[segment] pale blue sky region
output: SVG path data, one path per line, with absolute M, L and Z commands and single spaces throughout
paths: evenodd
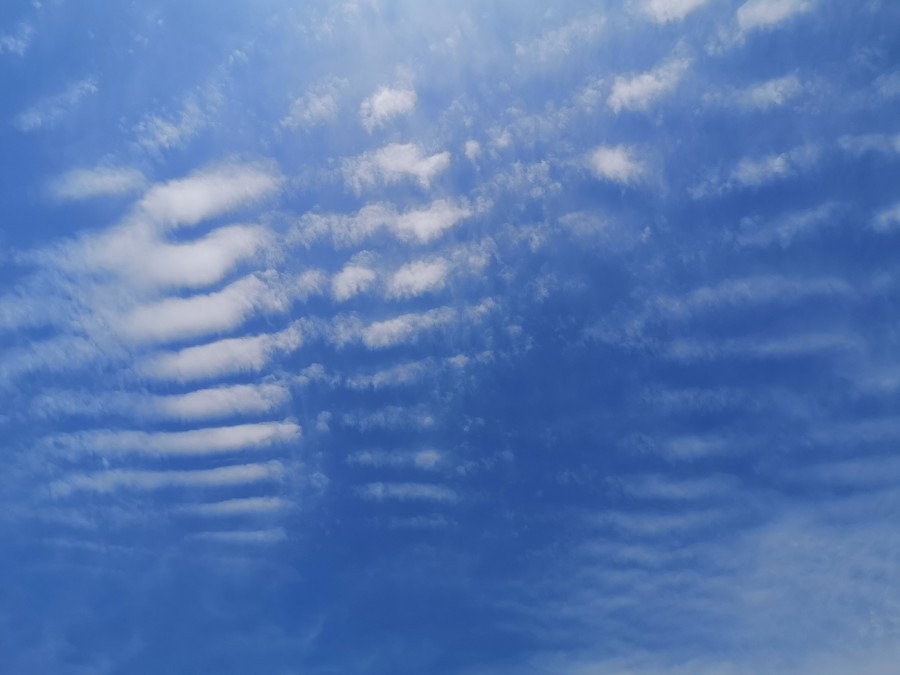
M 634 0 L 627 2 L 187 1 L 115 2 L 6 2 L 0 10 L 0 447 L 7 461 L 0 487 L 0 671 L 25 675 L 192 674 L 704 675 L 772 673 L 889 675 L 900 661 L 900 456 L 897 257 L 900 240 L 900 4 L 875 0 Z

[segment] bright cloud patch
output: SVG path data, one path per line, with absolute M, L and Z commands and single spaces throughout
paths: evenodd
M 277 192 L 281 183 L 281 176 L 265 167 L 253 165 L 228 164 L 195 173 L 188 177 L 152 187 L 139 202 L 137 214 L 167 227 L 190 226 L 205 220 L 257 202 Z
M 685 59 L 675 59 L 663 63 L 651 71 L 631 76 L 616 76 L 612 90 L 607 100 L 607 105 L 613 112 L 646 110 L 659 99 L 673 92 L 688 69 L 690 62 Z
M 444 284 L 449 271 L 449 267 L 446 261 L 438 259 L 433 261 L 417 261 L 404 266 L 396 271 L 392 276 L 388 284 L 388 293 L 389 297 L 397 298 L 414 297 L 429 291 L 440 289 Z
M 644 166 L 634 156 L 633 150 L 624 146 L 598 147 L 589 156 L 589 165 L 594 174 L 600 179 L 623 184 L 629 184 L 641 178 L 644 172 Z
M 449 168 L 451 157 L 449 152 L 437 153 L 429 156 L 425 155 L 422 146 L 411 144 L 391 144 L 379 150 L 345 162 L 344 168 L 345 180 L 354 191 L 359 192 L 368 187 L 374 186 L 381 182 L 392 183 L 408 177 L 416 180 L 422 188 L 428 188 L 433 180 L 440 174 Z
M 416 92 L 412 89 L 402 88 L 381 87 L 369 97 L 364 100 L 360 107 L 359 115 L 363 125 L 369 133 L 396 117 L 409 114 L 415 109 L 418 99 Z
M 750 0 L 738 8 L 737 14 L 738 24 L 742 30 L 749 30 L 777 25 L 786 21 L 797 15 L 811 10 L 814 4 L 811 0 Z
M 375 280 L 377 275 L 372 269 L 359 265 L 355 265 L 351 264 L 344 267 L 332 280 L 332 296 L 339 301 L 345 301 L 363 292 L 369 288 Z
M 744 92 L 742 98 L 745 105 L 762 110 L 781 106 L 800 95 L 803 91 L 803 86 L 796 76 L 791 75 L 780 78 L 770 80 L 755 86 Z

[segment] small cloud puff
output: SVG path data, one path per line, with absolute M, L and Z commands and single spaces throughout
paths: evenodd
M 765 110 L 783 105 L 803 92 L 803 85 L 795 75 L 789 75 L 784 77 L 773 79 L 754 86 L 744 91 L 741 100 L 746 107 L 755 108 L 759 110 Z
M 690 60 L 683 58 L 669 59 L 650 71 L 629 77 L 619 76 L 615 78 L 612 91 L 607 100 L 607 105 L 613 112 L 618 113 L 624 110 L 640 111 L 648 109 L 652 103 L 673 91 L 677 86 L 690 66 Z
M 282 127 L 293 130 L 300 128 L 308 129 L 325 123 L 334 120 L 338 113 L 338 97 L 341 90 L 347 86 L 346 80 L 332 80 L 314 87 L 292 103 L 289 114 L 281 122 Z
M 382 126 L 392 118 L 410 113 L 415 109 L 417 102 L 417 95 L 414 89 L 381 87 L 373 94 L 364 100 L 360 107 L 359 115 L 365 129 L 370 133 L 376 128 Z
M 589 156 L 588 163 L 594 174 L 600 179 L 627 185 L 637 181 L 644 175 L 645 169 L 644 165 L 634 158 L 634 152 L 627 146 L 602 146 L 595 149 Z
M 344 162 L 343 171 L 347 183 L 358 195 L 364 188 L 376 185 L 380 181 L 390 184 L 407 177 L 415 178 L 422 188 L 428 188 L 433 180 L 450 166 L 451 154 L 446 151 L 427 156 L 421 146 L 413 143 L 405 144 L 390 144 L 374 152 L 370 152 Z
M 419 296 L 427 292 L 437 290 L 443 287 L 450 269 L 447 261 L 439 258 L 431 261 L 416 261 L 403 266 L 394 273 L 388 284 L 387 295 L 391 298 L 407 298 Z
M 368 267 L 361 264 L 349 263 L 332 280 L 332 297 L 338 301 L 346 301 L 357 295 L 366 291 L 376 279 L 376 273 Z

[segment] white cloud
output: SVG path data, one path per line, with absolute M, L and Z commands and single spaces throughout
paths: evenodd
M 381 127 L 391 119 L 398 116 L 409 114 L 415 109 L 417 102 L 417 94 L 413 89 L 382 87 L 361 103 L 359 114 L 363 125 L 370 134 L 377 127 Z
M 675 361 L 692 362 L 732 358 L 741 358 L 755 360 L 773 360 L 806 357 L 824 356 L 837 353 L 861 353 L 865 347 L 864 341 L 857 334 L 836 332 L 832 333 L 822 332 L 771 338 L 760 337 L 737 338 L 724 340 L 678 339 L 670 341 L 666 350 L 667 356 Z
M 259 372 L 279 353 L 289 353 L 299 348 L 303 342 L 303 333 L 296 324 L 278 333 L 227 339 L 143 358 L 136 363 L 137 373 L 153 380 L 183 382 L 202 380 L 243 373 Z
M 177 243 L 170 243 L 161 238 L 157 232 L 140 224 L 133 224 L 117 228 L 95 237 L 87 237 L 55 256 L 60 267 L 88 274 L 101 270 L 109 271 L 140 286 L 149 287 L 204 287 L 218 282 L 236 267 L 239 262 L 251 259 L 274 244 L 272 233 L 260 226 L 235 225 L 218 228 L 201 238 Z
M 70 452 L 95 453 L 101 455 L 135 454 L 157 456 L 201 456 L 232 453 L 266 448 L 298 439 L 302 429 L 294 423 L 259 423 L 222 427 L 194 429 L 187 431 L 169 432 L 115 431 L 102 430 L 62 434 L 45 438 L 42 443 L 44 447 Z
M 415 297 L 431 291 L 438 290 L 444 287 L 450 269 L 447 261 L 441 258 L 427 261 L 416 261 L 403 266 L 394 273 L 388 282 L 387 291 L 388 297 L 394 299 Z
M 568 55 L 573 49 L 583 44 L 590 44 L 600 35 L 605 23 L 605 17 L 600 14 L 594 14 L 584 17 L 580 17 L 557 29 L 550 31 L 534 41 L 527 43 L 516 43 L 515 52 L 517 57 L 543 63 L 549 62 Z
M 434 414 L 427 406 L 421 405 L 407 407 L 391 406 L 372 412 L 344 413 L 341 418 L 341 423 L 345 426 L 358 429 L 364 432 L 376 429 L 389 429 L 422 430 L 433 429 L 437 422 Z
M 460 221 L 469 217 L 474 214 L 473 210 L 466 206 L 460 206 L 446 200 L 437 200 L 424 210 L 412 210 L 398 215 L 390 227 L 400 239 L 406 241 L 412 240 L 421 243 L 427 243 L 437 238 Z
M 198 420 L 244 414 L 267 413 L 287 403 L 290 399 L 290 392 L 285 386 L 277 384 L 258 384 L 254 385 L 234 385 L 194 391 L 184 394 L 152 397 L 145 403 L 159 416 L 183 420 Z
M 276 497 L 250 497 L 248 498 L 240 498 L 216 502 L 199 504 L 182 507 L 179 511 L 193 515 L 212 517 L 225 517 L 266 514 L 282 512 L 291 508 L 291 503 L 284 499 Z
M 207 219 L 222 215 L 253 204 L 273 195 L 281 188 L 282 178 L 270 165 L 228 163 L 196 172 L 184 178 L 153 186 L 139 202 L 136 217 L 145 218 L 166 227 L 175 227 L 185 225 L 194 225 Z
M 692 533 L 714 527 L 721 527 L 726 519 L 725 515 L 717 510 L 710 509 L 673 513 L 607 511 L 595 519 L 596 524 L 636 537 L 661 538 Z
M 373 450 L 356 452 L 347 459 L 348 463 L 355 466 L 366 467 L 408 467 L 426 470 L 434 470 L 443 460 L 443 455 L 438 451 L 431 449 L 412 452 L 402 451 L 389 451 Z
M 770 220 L 763 220 L 759 218 L 746 218 L 742 220 L 740 232 L 735 236 L 736 242 L 742 246 L 764 247 L 776 244 L 787 247 L 797 238 L 809 235 L 825 227 L 831 226 L 839 222 L 840 204 L 829 202 L 810 209 L 786 214 Z
M 608 107 L 616 113 L 626 110 L 632 110 L 637 111 L 646 110 L 659 99 L 672 92 L 677 86 L 690 66 L 690 60 L 683 58 L 669 59 L 652 70 L 641 74 L 627 77 L 617 76 L 614 82 L 612 91 L 607 100 Z
M 405 144 L 390 144 L 374 152 L 367 153 L 344 162 L 343 171 L 347 183 L 357 194 L 369 187 L 377 185 L 379 181 L 390 184 L 407 177 L 415 178 L 422 188 L 428 188 L 433 180 L 450 166 L 451 155 L 448 151 L 426 156 L 422 147 L 413 143 Z
M 593 150 L 589 156 L 588 163 L 594 174 L 601 179 L 627 185 L 636 181 L 643 176 L 645 169 L 643 164 L 634 157 L 634 152 L 631 148 L 624 146 L 602 146 Z
M 464 153 L 467 159 L 474 162 L 481 155 L 482 151 L 481 144 L 475 140 L 467 140 L 464 146 Z
M 741 93 L 740 99 L 745 106 L 762 110 L 782 106 L 802 93 L 804 88 L 802 84 L 796 76 L 789 75 L 761 83 L 749 88 Z
M 900 203 L 879 212 L 875 217 L 872 224 L 875 230 L 881 233 L 895 231 L 900 229 Z
M 261 275 L 257 274 L 245 277 L 214 293 L 183 298 L 169 298 L 150 304 L 139 306 L 126 315 L 121 322 L 121 330 L 124 336 L 136 342 L 161 342 L 186 339 L 236 329 L 257 311 L 282 312 L 289 308 L 291 300 L 279 285 L 277 275 L 271 274 Z
M 782 23 L 799 14 L 809 11 L 814 5 L 813 0 L 750 0 L 739 7 L 737 11 L 738 26 L 744 31 L 774 26 Z
M 127 415 L 142 419 L 192 421 L 231 417 L 237 415 L 258 415 L 271 412 L 287 403 L 291 397 L 289 389 L 282 384 L 262 383 L 250 385 L 231 385 L 193 391 L 184 394 L 154 395 L 118 391 L 102 393 L 96 392 L 89 395 L 85 390 L 69 390 L 49 389 L 42 392 L 31 401 L 30 408 L 35 415 L 44 419 L 65 416 L 79 416 L 98 417 L 106 415 Z
M 449 325 L 458 320 L 458 315 L 456 311 L 447 307 L 442 307 L 419 314 L 407 314 L 383 321 L 374 322 L 362 329 L 361 334 L 362 342 L 371 349 L 385 348 L 415 340 L 419 334 Z
M 27 24 L 20 24 L 14 33 L 6 33 L 0 34 L 0 55 L 7 54 L 13 54 L 20 57 L 24 55 L 28 49 L 32 41 L 34 33 L 33 27 Z
M 236 465 L 204 470 L 182 471 L 109 470 L 90 474 L 74 474 L 52 482 L 48 488 L 50 494 L 56 497 L 63 497 L 79 492 L 110 493 L 122 489 L 146 491 L 165 489 L 191 487 L 206 488 L 244 485 L 262 482 L 280 481 L 286 473 L 284 467 L 278 460 L 263 463 Z
M 63 200 L 79 200 L 103 196 L 117 196 L 127 194 L 143 188 L 145 184 L 145 178 L 141 172 L 136 169 L 124 167 L 101 166 L 89 169 L 79 168 L 70 171 L 51 183 L 51 192 L 56 199 Z
M 457 203 L 447 200 L 436 200 L 425 208 L 399 212 L 393 206 L 379 203 L 366 206 L 354 215 L 329 214 L 325 215 L 307 214 L 293 227 L 289 238 L 291 242 L 307 246 L 324 237 L 330 236 L 335 246 L 343 247 L 354 246 L 373 236 L 383 229 L 387 229 L 401 241 L 424 244 L 434 240 L 461 221 L 474 215 L 476 211 L 466 203 Z
M 781 177 L 787 176 L 792 171 L 792 165 L 788 154 L 772 155 L 758 159 L 752 159 L 748 158 L 741 161 L 734 170 L 732 176 L 736 183 L 743 186 L 757 186 Z
M 61 121 L 85 97 L 95 94 L 98 90 L 95 78 L 86 78 L 71 84 L 60 93 L 47 98 L 19 114 L 14 121 L 15 126 L 22 132 L 30 132 L 53 127 Z
M 287 539 L 287 532 L 282 528 L 272 528 L 261 530 L 240 530 L 204 532 L 192 535 L 191 538 L 208 542 L 241 545 L 263 545 L 277 543 Z
M 367 484 L 359 490 L 359 494 L 366 499 L 376 501 L 394 500 L 399 501 L 425 501 L 449 503 L 458 501 L 459 497 L 457 493 L 448 487 L 440 484 L 422 483 L 387 483 L 378 482 Z
M 114 352 L 111 345 L 102 345 L 95 341 L 79 335 L 62 335 L 41 341 L 31 341 L 27 346 L 10 348 L 0 353 L 0 388 L 7 386 L 16 379 L 27 373 L 44 372 L 62 373 L 68 371 L 76 371 L 103 358 L 114 359 L 121 355 Z
M 843 135 L 838 140 L 838 145 L 844 151 L 856 156 L 861 156 L 868 153 L 876 153 L 890 156 L 900 154 L 900 134 L 895 135 L 881 134 L 864 134 L 860 135 Z
M 346 383 L 349 388 L 359 390 L 372 388 L 377 390 L 386 387 L 407 385 L 421 380 L 433 367 L 428 360 L 401 364 L 393 367 L 381 370 L 369 375 L 357 375 L 347 378 Z
M 197 88 L 184 97 L 179 110 L 175 115 L 148 114 L 134 127 L 138 145 L 153 153 L 183 146 L 210 125 L 224 98 L 221 82 L 214 78 L 203 86 Z
M 701 478 L 674 480 L 662 475 L 645 475 L 622 479 L 618 484 L 621 490 L 630 496 L 638 498 L 665 501 L 685 501 L 700 500 L 725 497 L 735 492 L 739 484 L 737 480 L 729 476 L 717 476 Z
M 310 129 L 334 120 L 338 113 L 338 99 L 340 92 L 348 83 L 344 80 L 331 80 L 312 88 L 292 103 L 288 116 L 281 120 L 281 126 L 290 129 Z
M 756 158 L 746 158 L 740 161 L 733 170 L 731 174 L 729 185 L 740 187 L 757 187 L 770 182 L 790 176 L 800 170 L 812 168 L 818 165 L 821 155 L 821 149 L 814 145 L 808 145 L 795 148 L 787 152 Z
M 672 21 L 680 21 L 709 2 L 711 0 L 644 0 L 640 6 L 643 13 L 659 24 Z
M 792 278 L 774 275 L 766 275 L 726 280 L 714 286 L 701 287 L 690 292 L 683 296 L 657 296 L 653 302 L 655 308 L 670 317 L 690 317 L 701 311 L 713 311 L 727 306 L 742 307 L 752 304 L 793 303 L 817 297 L 853 296 L 853 287 L 841 279 L 831 278 Z
M 338 274 L 333 277 L 331 284 L 333 298 L 339 301 L 345 301 L 367 290 L 377 278 L 375 271 L 362 265 L 354 264 L 348 264 Z

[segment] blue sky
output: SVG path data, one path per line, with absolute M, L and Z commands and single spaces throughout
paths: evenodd
M 0 9 L 0 450 L 0 671 L 25 675 L 214 674 L 692 675 L 893 673 L 900 658 L 900 456 L 898 295 L 900 238 L 900 5 L 886 0 L 630 0 L 623 2 L 204 1 L 113 2 L 7 1 Z

